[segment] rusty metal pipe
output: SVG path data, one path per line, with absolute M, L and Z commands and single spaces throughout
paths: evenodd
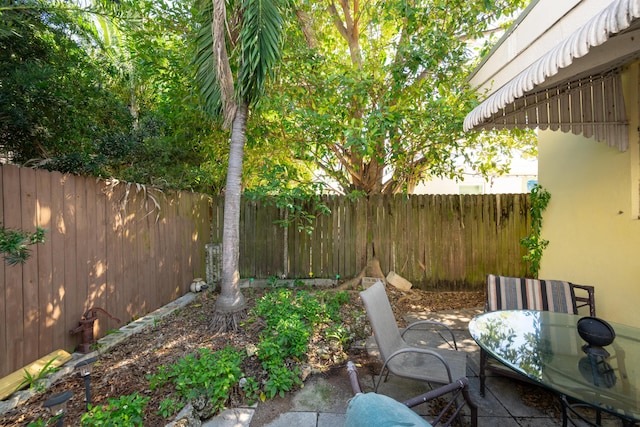
M 120 319 L 116 318 L 100 307 L 94 307 L 87 310 L 82 316 L 79 322 L 79 326 L 69 331 L 72 335 L 77 333 L 81 333 L 81 342 L 78 347 L 78 352 L 85 354 L 91 352 L 91 345 L 95 343 L 94 336 L 94 323 L 97 319 L 97 312 L 101 312 L 118 323 L 120 323 Z

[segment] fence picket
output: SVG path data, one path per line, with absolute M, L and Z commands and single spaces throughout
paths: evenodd
M 74 204 L 75 216 L 75 231 L 76 241 L 75 243 L 76 257 L 73 261 L 75 264 L 75 305 L 71 308 L 79 313 L 75 321 L 79 320 L 81 314 L 91 307 L 88 299 L 89 271 L 89 264 L 90 258 L 89 249 L 90 245 L 88 236 L 89 232 L 87 218 L 89 214 L 88 209 L 88 194 L 87 186 L 88 180 L 74 175 L 72 178 L 75 183 L 75 199 Z
M 24 360 L 24 329 L 25 309 L 22 298 L 23 270 L 18 266 L 7 266 L 5 270 L 5 297 L 4 301 L 6 312 L 5 330 L 6 334 L 6 348 L 0 354 L 5 354 L 12 368 L 12 360 Z M 20 186 L 12 186 L 20 181 L 20 173 L 18 168 L 3 168 L 3 183 L 6 190 L 12 187 L 13 191 L 3 191 L 4 207 L 2 224 L 6 227 L 11 229 L 23 227 L 20 209 Z
M 6 350 L 9 348 L 7 329 L 0 324 L 0 350 L 4 350 L 6 357 L 0 357 L 0 374 L 4 372 L 11 372 L 10 356 Z M 4 279 L 0 281 L 0 296 L 3 296 L 3 301 L 0 301 L 0 319 L 6 319 L 8 308 L 7 299 L 8 287 L 5 272 L 5 263 L 3 259 L 0 263 L 0 278 Z M 5 203 L 4 202 L 4 182 L 5 182 L 2 169 L 0 169 L 0 212 L 4 212 Z M 4 215 L 2 225 L 7 226 Z
M 39 318 L 38 283 L 37 257 L 31 257 L 22 267 L 23 274 L 22 281 L 22 296 L 24 303 L 23 309 L 24 316 L 23 320 L 25 336 L 33 337 L 35 339 L 27 339 L 23 340 L 23 345 L 24 357 L 30 359 L 38 359 Z M 36 182 L 34 170 L 28 169 L 21 169 L 20 174 L 21 185 L 20 188 L 20 212 L 22 216 L 22 228 L 30 233 L 35 231 L 37 223 L 36 204 Z
M 37 261 L 38 307 L 39 325 L 38 348 L 51 348 L 53 345 L 53 320 L 50 305 L 53 299 L 52 274 L 52 245 L 39 245 L 37 249 Z M 51 205 L 51 174 L 44 171 L 35 171 L 36 181 L 36 195 L 38 202 L 36 208 L 36 225 L 46 230 L 51 230 L 52 226 L 51 221 L 52 211 L 43 207 Z

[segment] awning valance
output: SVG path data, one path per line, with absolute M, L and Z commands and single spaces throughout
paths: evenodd
M 577 79 L 549 88 L 529 93 L 500 109 L 487 120 L 477 125 L 474 129 L 490 129 L 533 128 L 557 130 L 592 137 L 597 141 L 606 141 L 611 146 L 615 146 L 623 152 L 628 148 L 628 129 L 620 71 L 615 70 L 609 73 Z
M 611 72 L 620 65 L 621 61 L 640 56 L 639 30 L 637 26 L 640 15 L 640 0 L 616 0 L 581 27 L 494 93 L 467 115 L 464 124 L 465 130 L 484 128 L 529 127 L 544 127 L 584 133 L 590 129 L 597 140 L 607 139 L 602 127 L 618 126 L 617 132 L 622 132 L 619 127 L 625 125 L 624 108 L 619 75 Z M 631 31 L 616 37 L 615 46 L 603 46 L 612 36 L 625 30 Z M 599 47 L 597 61 L 584 57 Z M 612 114 L 610 104 L 603 104 L 607 101 L 616 103 Z M 590 120 L 592 127 L 577 126 Z M 586 111 L 587 105 L 591 106 L 591 118 Z M 578 105 L 585 105 L 580 110 L 576 110 Z M 611 95 L 608 90 L 616 90 Z M 603 108 L 601 115 L 597 110 Z

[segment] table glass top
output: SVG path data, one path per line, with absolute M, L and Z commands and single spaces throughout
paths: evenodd
M 612 344 L 605 347 L 610 357 L 587 355 L 583 349 L 586 343 L 579 335 L 576 326 L 579 316 L 543 311 L 510 310 L 489 312 L 477 316 L 468 324 L 471 335 L 484 350 L 514 370 L 555 391 L 589 404 L 631 419 L 640 420 L 640 329 L 609 322 L 615 331 L 616 336 Z

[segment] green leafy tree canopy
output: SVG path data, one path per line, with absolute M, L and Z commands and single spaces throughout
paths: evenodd
M 468 158 L 488 171 L 496 156 L 472 156 L 498 143 L 507 148 L 531 144 L 531 138 L 520 141 L 510 136 L 489 137 L 463 133 L 462 122 L 477 100 L 466 81 L 475 57 L 472 41 L 480 39 L 495 30 L 496 22 L 524 5 L 523 0 L 455 0 L 451 1 L 427 0 L 408 2 L 395 0 L 362 2 L 351 1 L 302 2 L 296 12 L 299 25 L 290 27 L 276 90 L 263 107 L 271 127 L 270 137 L 289 141 L 293 155 L 300 160 L 314 163 L 345 192 L 385 193 L 410 192 L 419 181 L 430 176 L 457 176 L 461 172 L 456 166 L 459 158 Z

